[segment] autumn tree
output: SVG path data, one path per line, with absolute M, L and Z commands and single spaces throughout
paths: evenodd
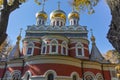
M 108 60 L 112 63 L 119 63 L 120 61 L 119 62 L 120 58 L 120 54 L 115 50 L 111 50 L 107 51 L 107 53 L 105 55 L 106 60 Z
M 7 36 L 6 30 L 7 30 L 8 23 L 9 17 L 12 12 L 18 8 L 19 8 L 19 6 L 23 3 L 27 1 L 25 0 L 0 0 L 0 46 L 6 38 Z M 38 4 L 39 4 L 41 3 L 37 0 L 33 0 Z
M 12 49 L 13 45 L 12 47 L 10 40 L 6 39 L 0 47 L 0 61 L 8 59 L 7 58 L 9 53 Z

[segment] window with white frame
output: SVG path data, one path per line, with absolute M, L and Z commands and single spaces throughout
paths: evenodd
M 51 43 L 51 48 L 50 49 L 51 53 L 57 53 L 58 51 L 58 41 L 56 40 L 52 40 Z
M 64 40 L 64 42 L 62 42 L 62 47 L 61 50 L 62 48 L 62 53 L 63 55 L 67 55 L 67 44 Z
M 42 47 L 41 54 L 45 54 L 47 49 L 47 46 L 45 42 L 42 42 Z
M 77 43 L 79 44 L 76 44 L 76 56 L 84 56 L 84 48 L 82 44 L 81 43 Z
M 33 53 L 34 48 L 34 44 L 33 43 L 29 43 L 27 49 L 27 55 L 32 55 Z

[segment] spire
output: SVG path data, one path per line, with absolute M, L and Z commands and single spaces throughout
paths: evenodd
M 90 32 L 91 30 L 91 37 L 92 45 L 95 45 L 95 38 L 93 34 L 93 30 L 91 28 Z
M 89 31 L 91 31 L 91 35 L 92 47 L 90 56 L 90 60 L 95 61 L 102 63 L 107 63 L 107 62 L 104 58 L 99 50 L 96 45 L 95 41 L 95 37 L 94 37 L 92 29 Z
M 43 0 L 42 9 L 42 11 L 44 11 L 45 1 L 46 0 Z
M 75 11 L 75 7 L 76 6 L 72 5 L 72 11 Z
M 21 38 L 22 27 L 20 30 L 20 34 L 18 35 L 16 44 L 11 51 L 8 56 L 9 61 L 10 60 L 12 59 L 19 58 L 21 56 L 20 53 L 20 48 L 19 46 Z
M 19 45 L 20 43 L 21 37 L 22 27 L 20 30 L 20 33 L 18 37 L 17 36 L 17 40 L 16 44 Z
M 60 10 L 60 1 L 58 1 L 58 10 Z

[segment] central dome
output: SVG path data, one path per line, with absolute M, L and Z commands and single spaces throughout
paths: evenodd
M 54 10 L 50 15 L 50 19 L 53 19 L 57 17 L 60 18 L 64 19 L 66 22 L 66 13 L 64 11 L 60 10 Z

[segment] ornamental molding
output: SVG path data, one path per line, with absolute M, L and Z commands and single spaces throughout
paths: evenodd
M 60 31 L 65 32 L 63 31 L 72 32 L 83 32 L 87 33 L 88 32 L 86 28 L 86 26 L 79 26 L 81 25 L 75 26 L 70 25 L 72 26 L 60 26 L 62 27 L 58 26 L 56 26 L 46 25 L 48 26 L 44 25 L 37 26 L 35 25 L 31 25 L 33 26 L 28 26 L 26 32 L 35 31 L 41 32 L 46 31 L 51 31 L 52 29 L 52 32 L 57 31 L 58 33 L 58 31 L 62 32 Z

